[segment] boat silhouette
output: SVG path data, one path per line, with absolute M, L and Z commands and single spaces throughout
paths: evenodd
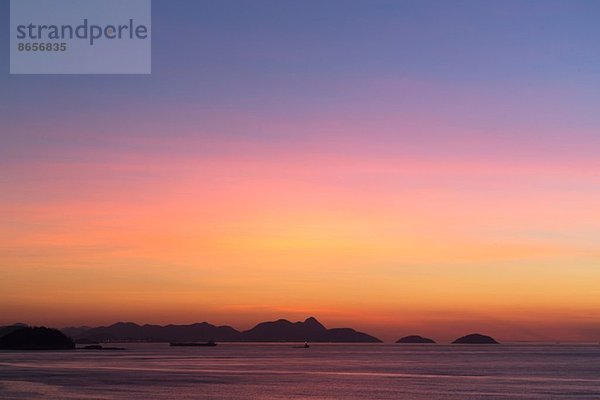
M 170 346 L 179 347 L 212 347 L 217 346 L 216 342 L 212 340 L 210 340 L 210 341 L 202 343 L 194 342 L 170 342 Z

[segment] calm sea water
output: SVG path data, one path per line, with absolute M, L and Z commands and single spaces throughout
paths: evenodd
M 361 344 L 357 345 L 314 345 L 309 349 L 297 349 L 288 344 L 222 344 L 213 348 L 172 348 L 165 344 L 127 344 L 128 351 L 0 352 L 0 399 L 320 399 L 402 399 L 406 400 L 535 399 L 600 399 L 600 345 L 515 345 L 481 346 Z

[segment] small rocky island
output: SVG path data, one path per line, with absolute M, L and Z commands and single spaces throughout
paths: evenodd
M 411 344 L 427 344 L 436 343 L 435 341 L 429 338 L 424 337 L 416 335 L 411 335 L 403 337 L 402 338 L 396 341 L 396 343 Z
M 476 333 L 474 334 L 470 334 L 459 338 L 455 340 L 452 344 L 500 344 L 495 339 L 489 336 Z
M 44 327 L 22 327 L 0 337 L 0 349 L 5 350 L 58 350 L 75 349 L 75 343 L 67 336 L 58 330 Z

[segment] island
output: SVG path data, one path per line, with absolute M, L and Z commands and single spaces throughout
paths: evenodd
M 434 340 L 424 337 L 416 335 L 411 335 L 403 337 L 396 341 L 396 343 L 409 344 L 431 344 L 436 343 Z
M 325 342 L 348 343 L 379 343 L 381 340 L 365 333 L 357 331 L 351 328 L 336 328 L 328 329 L 314 317 L 310 317 L 303 321 L 293 322 L 283 319 L 260 323 L 251 329 L 241 333 L 244 341 L 253 342 Z
M 75 349 L 75 344 L 72 339 L 67 336 L 59 330 L 43 327 L 23 327 L 0 337 L 0 349 L 7 350 L 66 350 Z
M 0 329 L 0 338 L 12 332 L 29 326 L 29 325 L 22 323 L 16 323 L 16 324 L 5 326 L 1 326 Z
M 489 336 L 476 333 L 463 336 L 455 340 L 452 344 L 500 344 L 495 339 Z

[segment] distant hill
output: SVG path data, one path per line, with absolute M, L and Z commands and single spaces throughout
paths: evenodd
M 312 316 L 303 322 L 291 322 L 284 319 L 260 323 L 251 329 L 243 332 L 238 331 L 229 326 L 216 326 L 205 322 L 188 325 L 140 325 L 129 322 L 121 322 L 105 327 L 98 327 L 80 331 L 76 331 L 72 328 L 66 328 L 64 333 L 71 333 L 78 343 L 89 342 L 134 341 L 163 342 L 202 342 L 212 340 L 219 342 L 302 342 L 306 341 L 315 342 L 382 342 L 377 338 L 350 328 L 342 328 L 328 329 Z
M 72 338 L 74 338 L 78 336 L 82 333 L 92 328 L 88 326 L 82 326 L 80 327 L 70 327 L 62 328 L 61 331 L 68 336 Z
M 59 330 L 42 327 L 22 327 L 1 337 L 0 338 L 0 349 L 17 350 L 53 350 L 74 349 L 75 345 L 73 341 Z
M 317 342 L 367 342 L 376 343 L 382 341 L 370 335 L 348 328 L 342 328 L 326 329 L 315 317 L 311 317 L 302 322 L 293 322 L 283 319 L 275 321 L 260 323 L 253 328 L 242 333 L 244 341 L 257 342 L 300 342 L 304 341 Z
M 258 324 L 253 328 L 242 333 L 244 341 L 255 342 L 275 342 L 288 341 L 292 342 L 313 341 L 313 338 L 321 335 L 328 330 L 319 322 L 315 318 L 311 317 L 302 322 L 297 322 L 293 323 L 284 319 L 280 319 L 276 321 L 263 322 Z
M 15 323 L 17 324 L 6 326 L 1 326 L 0 329 L 0 338 L 10 333 L 19 329 L 21 329 L 28 326 L 28 325 L 21 323 Z
M 183 341 L 188 342 L 213 340 L 222 341 L 241 341 L 241 336 L 240 332 L 229 326 L 215 326 L 205 322 L 188 325 L 169 325 L 165 326 L 144 324 L 146 325 L 140 325 L 129 322 L 120 322 L 109 326 L 92 328 L 77 334 L 75 338 L 77 342 L 82 343 L 85 341 L 93 342 L 122 341 L 136 341 L 159 342 Z
M 411 336 L 406 336 L 396 341 L 396 343 L 413 344 L 419 344 L 436 343 L 434 340 L 420 336 L 416 335 L 409 335 Z
M 489 336 L 484 335 L 476 333 L 474 334 L 470 334 L 459 338 L 452 342 L 454 344 L 500 344 L 496 340 Z

